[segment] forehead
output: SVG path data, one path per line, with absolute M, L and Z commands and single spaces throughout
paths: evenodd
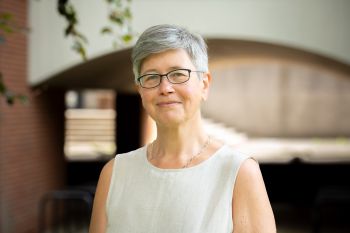
M 167 50 L 163 52 L 149 55 L 148 57 L 144 59 L 141 65 L 140 69 L 141 73 L 144 73 L 150 71 L 165 72 L 170 70 L 174 68 L 187 68 L 191 69 L 195 67 L 194 66 L 187 52 L 183 49 L 175 49 L 171 50 Z

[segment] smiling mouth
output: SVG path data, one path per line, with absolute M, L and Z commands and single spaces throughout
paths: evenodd
M 173 106 L 181 103 L 179 102 L 174 101 L 170 101 L 168 102 L 161 102 L 157 103 L 157 106 L 162 107 L 168 107 Z

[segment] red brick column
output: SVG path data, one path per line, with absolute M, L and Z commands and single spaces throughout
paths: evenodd
M 9 89 L 27 95 L 29 102 L 26 106 L 18 103 L 13 106 L 7 105 L 4 98 L 0 97 L 0 233 L 33 233 L 37 231 L 38 219 L 38 205 L 41 196 L 48 191 L 63 186 L 64 182 L 64 163 L 63 150 L 64 104 L 63 91 L 39 93 L 30 89 L 27 81 L 28 37 L 25 33 L 17 33 L 7 36 L 5 43 L 0 44 L 0 70 Z M 0 12 L 10 12 L 19 26 L 28 27 L 28 0 L 0 0 Z

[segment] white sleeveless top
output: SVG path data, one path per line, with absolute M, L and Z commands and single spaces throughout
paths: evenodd
M 249 157 L 224 145 L 208 159 L 195 166 L 182 169 L 162 169 L 154 166 L 147 160 L 146 146 L 130 152 L 116 156 L 106 205 L 107 217 L 107 233 L 233 233 L 232 212 L 232 198 L 235 181 L 240 165 Z

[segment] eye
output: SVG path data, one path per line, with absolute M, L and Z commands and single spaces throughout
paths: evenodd
M 170 72 L 168 75 L 169 81 L 173 83 L 181 83 L 186 82 L 189 78 L 189 72 L 187 70 L 183 70 L 179 69 L 180 70 L 175 70 Z
M 148 74 L 150 75 L 146 75 L 142 77 L 144 83 L 145 82 L 152 82 L 158 79 L 159 79 L 159 75 L 155 74 Z
M 174 78 L 179 77 L 183 77 L 189 75 L 185 73 L 187 72 L 186 71 L 178 70 L 174 71 L 169 74 L 169 76 Z

